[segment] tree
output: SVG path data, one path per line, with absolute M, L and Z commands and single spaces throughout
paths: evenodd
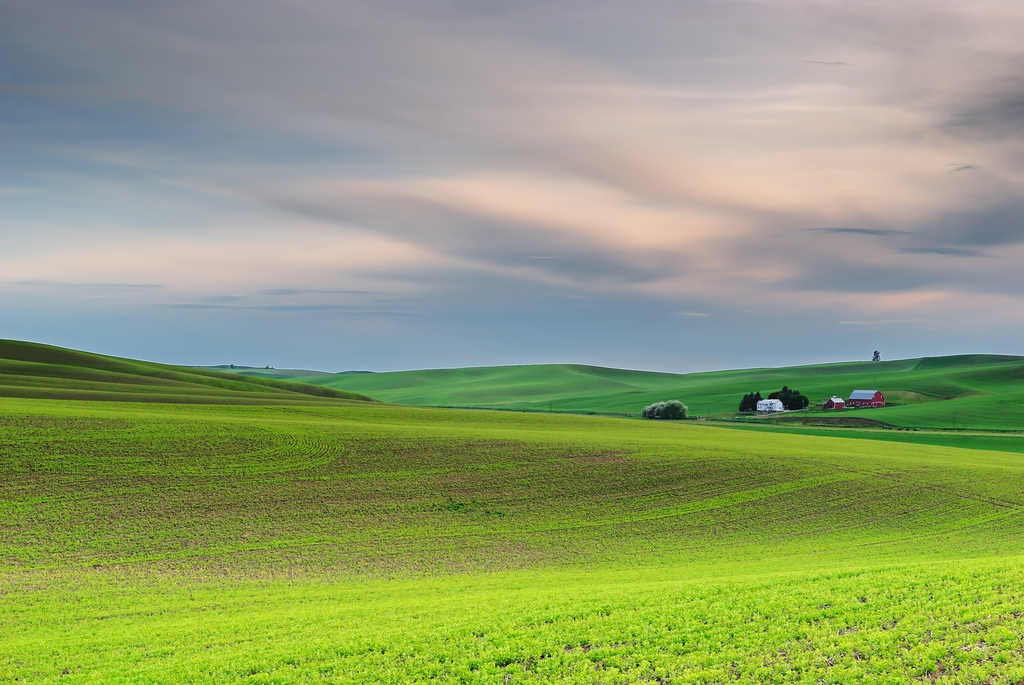
M 759 391 L 755 393 L 754 392 L 744 395 L 740 403 L 738 410 L 740 412 L 752 412 L 756 410 L 757 402 L 763 400 Z
M 879 362 L 881 359 L 879 350 L 875 350 L 873 354 L 872 361 L 875 362 Z
M 738 409 L 739 412 L 746 412 L 753 411 L 750 406 L 753 395 L 753 393 L 749 393 L 744 395 L 739 404 Z
M 642 410 L 642 418 L 656 419 L 679 420 L 687 418 L 688 408 L 681 401 L 673 400 L 672 401 L 660 402 L 649 405 Z
M 795 393 L 790 396 L 788 403 L 784 403 L 787 409 L 796 410 L 806 409 L 809 404 L 809 399 L 806 395 L 799 393 Z
M 769 395 L 769 399 L 778 399 L 782 401 L 784 407 L 788 410 L 796 410 L 805 409 L 809 404 L 809 398 L 801 393 L 797 390 L 788 388 L 788 386 L 784 386 L 780 391 L 773 392 Z

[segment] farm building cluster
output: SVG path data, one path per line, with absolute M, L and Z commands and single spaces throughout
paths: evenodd
M 837 396 L 832 396 L 824 403 L 823 408 L 827 410 L 838 410 L 848 408 L 879 408 L 885 406 L 885 398 L 879 390 L 854 390 L 847 400 Z M 786 406 L 782 400 L 774 398 L 760 399 L 759 392 L 756 396 L 752 395 L 750 397 L 756 400 L 756 413 L 767 413 L 782 412 L 793 408 Z M 749 398 L 745 397 L 744 402 Z M 743 404 L 740 409 L 743 411 Z
M 756 412 L 779 412 L 784 411 L 785 408 L 781 400 L 777 399 L 765 399 L 756 402 Z
M 773 413 L 798 410 L 807 408 L 809 404 L 807 396 L 784 385 L 781 391 L 773 392 L 766 398 L 762 398 L 759 392 L 750 393 L 744 396 L 739 406 L 739 413 Z M 849 408 L 876 408 L 885 406 L 885 398 L 879 390 L 854 390 L 847 400 L 837 396 L 832 396 L 821 406 L 826 410 L 835 410 Z
M 854 390 L 847 401 L 837 396 L 833 396 L 825 402 L 824 409 L 840 410 L 847 407 L 868 408 L 879 408 L 885 406 L 885 400 L 883 394 L 877 390 Z
M 738 412 L 777 412 L 799 410 L 807 408 L 810 402 L 809 398 L 797 390 L 784 385 L 781 390 L 770 393 L 767 398 L 763 398 L 759 391 L 745 394 L 738 407 Z

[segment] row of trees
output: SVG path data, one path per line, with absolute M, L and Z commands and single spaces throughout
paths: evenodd
M 797 390 L 784 386 L 781 390 L 770 393 L 767 399 L 778 399 L 782 401 L 784 407 L 789 410 L 794 410 L 805 409 L 809 404 L 809 398 Z M 759 391 L 744 395 L 739 405 L 739 412 L 749 412 L 756 411 L 758 401 L 764 400 Z

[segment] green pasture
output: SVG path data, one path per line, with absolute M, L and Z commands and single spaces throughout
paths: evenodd
M 0 398 L 0 682 L 337 682 L 574 683 L 861 682 L 1017 683 L 1024 678 L 1024 459 L 1020 453 L 719 427 L 705 422 L 657 422 L 574 415 L 425 409 L 363 402 L 277 406 L 92 402 Z
M 433 370 L 370 374 L 341 374 L 303 378 L 307 382 L 362 393 L 387 402 L 425 406 L 479 407 L 561 412 L 598 412 L 636 414 L 647 404 L 677 398 L 689 406 L 692 416 L 733 416 L 744 393 L 759 391 L 765 396 L 784 385 L 798 389 L 819 405 L 833 394 L 846 398 L 853 389 L 881 389 L 891 405 L 881 410 L 849 410 L 843 415 L 909 427 L 953 428 L 954 419 L 959 428 L 1024 429 L 1024 358 L 992 355 L 967 355 L 880 362 L 855 362 L 769 369 L 749 369 L 680 375 L 573 365 L 544 365 Z
M 736 429 L 805 435 L 813 435 L 890 442 L 900 442 L 961 448 L 964 449 L 1024 453 L 1024 431 L 1012 432 L 972 430 L 931 430 L 884 428 L 834 428 L 807 426 L 789 423 L 752 422 L 739 424 L 727 424 Z M 878 446 L 865 446 L 864 449 L 875 450 Z

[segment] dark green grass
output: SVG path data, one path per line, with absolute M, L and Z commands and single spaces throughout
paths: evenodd
M 691 682 L 1017 682 L 1024 677 L 1024 455 L 1011 453 L 721 428 L 697 422 L 664 423 L 577 416 L 421 409 L 366 403 L 287 407 L 85 403 L 0 399 L 0 681 L 60 682 L 565 682 L 588 683 Z
M 911 427 L 952 427 L 955 413 L 957 426 L 1001 430 L 1024 428 L 1024 358 L 994 355 L 965 355 L 953 357 L 913 359 L 884 362 L 857 362 L 771 369 L 752 369 L 679 375 L 572 365 L 515 366 L 326 376 L 304 379 L 308 382 L 365 393 L 385 401 L 426 406 L 484 407 L 544 411 L 598 412 L 639 414 L 642 407 L 655 401 L 679 399 L 688 405 L 693 416 L 728 416 L 734 414 L 743 394 L 756 390 L 765 395 L 786 385 L 799 389 L 819 404 L 833 394 L 846 398 L 853 389 L 881 388 L 892 405 L 881 410 L 848 410 L 843 416 L 868 419 Z
M 951 447 L 966 449 L 1024 453 L 1024 432 L 992 432 L 961 430 L 940 430 L 923 431 L 912 429 L 879 429 L 861 428 L 855 429 L 808 427 L 801 427 L 787 425 L 744 424 L 740 425 L 732 424 L 735 429 L 774 432 L 801 435 L 815 435 L 890 442 L 900 442 Z M 874 447 L 865 447 L 865 449 L 877 449 Z
M 179 403 L 258 404 L 306 404 L 348 400 L 369 400 L 365 396 L 352 392 L 297 382 L 242 376 L 205 369 L 185 368 L 99 355 L 34 343 L 0 339 L 0 397 Z

